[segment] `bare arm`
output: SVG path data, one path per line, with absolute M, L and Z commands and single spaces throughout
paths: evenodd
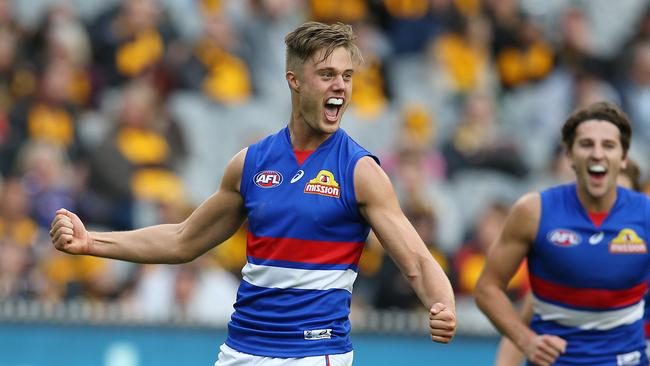
M 522 365 L 525 359 L 525 355 L 512 343 L 509 338 L 502 336 L 498 347 L 494 365 L 497 366 L 517 366 Z M 529 292 L 526 296 L 524 300 L 520 316 L 524 323 L 529 323 L 533 315 L 532 302 L 532 298 Z
M 474 295 L 477 304 L 501 333 L 509 338 L 526 356 L 530 361 L 540 365 L 550 365 L 565 350 L 565 341 L 556 336 L 544 335 L 539 336 L 529 328 L 519 316 L 507 296 L 505 291 L 508 283 L 515 273 L 520 263 L 527 254 L 536 236 L 541 209 L 541 200 L 539 194 L 527 194 L 519 200 L 513 207 L 507 219 L 501 234 L 495 243 L 490 247 L 485 266 L 477 283 Z
M 54 245 L 58 249 L 71 254 L 83 254 L 142 263 L 180 263 L 190 261 L 227 239 L 241 226 L 245 217 L 243 201 L 239 190 L 246 148 L 232 158 L 226 168 L 219 190 L 205 201 L 183 222 L 176 224 L 167 224 L 151 226 L 136 230 L 120 232 L 88 232 L 79 218 L 73 213 L 64 209 L 57 210 L 50 233 Z
M 450 283 L 446 275 L 439 265 L 433 258 L 426 246 L 402 211 L 389 179 L 376 162 L 371 157 L 364 157 L 358 161 L 354 174 L 355 193 L 362 215 L 366 218 L 383 247 L 393 259 L 409 281 L 421 301 L 430 311 L 431 336 L 434 341 L 445 343 L 449 342 L 454 334 L 456 325 L 455 316 L 455 304 L 453 291 Z

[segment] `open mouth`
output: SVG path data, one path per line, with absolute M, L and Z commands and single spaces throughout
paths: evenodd
M 337 120 L 341 108 L 345 100 L 342 98 L 331 97 L 326 100 L 324 108 L 326 119 L 333 122 Z
M 607 169 L 604 165 L 595 164 L 593 165 L 588 166 L 588 173 L 591 178 L 595 180 L 601 180 L 605 177 L 607 173 Z

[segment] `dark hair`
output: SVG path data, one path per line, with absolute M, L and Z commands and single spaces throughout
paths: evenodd
M 578 126 L 583 122 L 591 120 L 602 120 L 607 121 L 615 125 L 620 130 L 620 140 L 623 150 L 623 156 L 626 156 L 630 146 L 632 131 L 629 119 L 625 113 L 614 103 L 604 102 L 597 102 L 576 110 L 568 117 L 563 126 L 562 131 L 562 140 L 567 150 L 570 150 L 575 140 L 575 133 Z
M 297 68 L 310 58 L 316 55 L 317 52 L 323 49 L 325 50 L 321 60 L 316 60 L 319 62 L 328 58 L 336 48 L 343 47 L 348 50 L 354 62 L 358 63 L 362 63 L 363 59 L 360 51 L 355 43 L 356 39 L 351 26 L 340 23 L 332 24 L 332 25 L 311 21 L 303 24 L 290 33 L 285 37 L 286 51 L 286 66 L 287 70 L 293 70 Z

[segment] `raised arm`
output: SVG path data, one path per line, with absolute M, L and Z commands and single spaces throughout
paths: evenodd
M 232 158 L 225 170 L 219 190 L 205 201 L 182 223 L 156 225 L 136 230 L 119 232 L 88 232 L 77 215 L 65 209 L 58 210 L 52 224 L 50 232 L 54 246 L 59 250 L 72 254 L 79 254 L 110 258 L 141 263 L 181 263 L 190 261 L 227 239 L 240 227 L 245 218 L 243 200 L 239 190 L 246 150 L 246 148 Z
M 434 259 L 424 243 L 402 211 L 389 179 L 376 162 L 371 157 L 364 157 L 358 161 L 354 173 L 355 194 L 362 214 L 369 223 L 383 247 L 392 258 L 409 281 L 419 298 L 430 312 L 430 323 L 432 340 L 443 343 L 448 343 L 454 335 L 456 326 L 454 294 L 448 278 L 439 265 Z
M 541 203 L 540 194 L 532 193 L 523 197 L 515 203 L 497 240 L 489 249 L 485 266 L 477 283 L 474 295 L 477 304 L 501 333 L 509 338 L 526 356 L 531 361 L 538 365 L 550 365 L 565 350 L 566 342 L 558 337 L 550 335 L 538 335 L 527 326 L 515 310 L 505 291 L 507 286 L 523 259 L 529 251 L 537 233 L 541 209 Z

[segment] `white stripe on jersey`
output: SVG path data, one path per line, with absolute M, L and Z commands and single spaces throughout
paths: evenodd
M 644 306 L 645 302 L 642 299 L 639 303 L 620 309 L 608 311 L 591 311 L 571 309 L 552 304 L 533 296 L 533 311 L 546 321 L 553 321 L 563 326 L 579 328 L 585 330 L 607 330 L 615 328 L 622 325 L 630 324 L 642 318 L 644 313 Z
M 358 273 L 350 269 L 344 270 L 310 270 L 258 265 L 247 263 L 242 270 L 243 279 L 247 282 L 259 287 L 289 289 L 290 288 L 296 289 L 317 290 L 343 289 L 352 292 L 353 285 Z

